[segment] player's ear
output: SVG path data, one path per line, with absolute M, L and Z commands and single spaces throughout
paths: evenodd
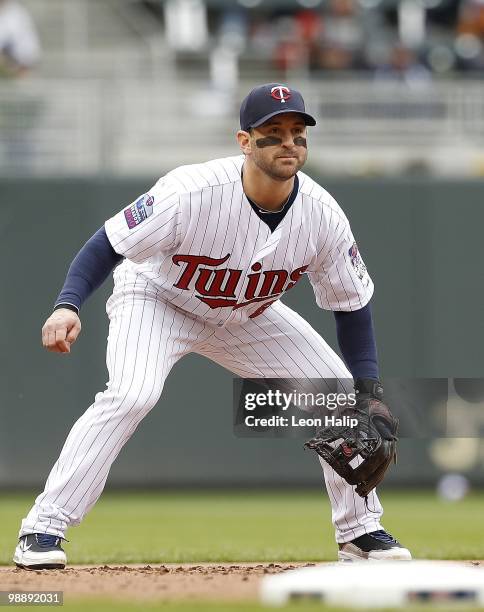
M 237 133 L 236 137 L 241 150 L 245 154 L 249 154 L 251 151 L 251 138 L 249 132 L 240 129 Z

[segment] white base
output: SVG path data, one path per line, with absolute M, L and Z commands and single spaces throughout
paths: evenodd
M 464 604 L 466 609 L 484 604 L 484 569 L 450 562 L 430 561 L 410 561 L 406 563 L 380 561 L 376 572 L 374 564 L 360 561 L 353 563 L 335 563 L 289 571 L 278 575 L 266 577 L 263 581 L 260 594 L 262 602 L 269 605 L 283 606 L 293 599 L 304 599 L 319 600 L 326 605 L 380 608 L 391 606 L 405 607 L 411 604 L 440 604 L 458 609 Z

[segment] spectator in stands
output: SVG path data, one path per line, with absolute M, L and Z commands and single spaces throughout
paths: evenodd
M 320 46 L 316 65 L 313 61 L 313 68 L 319 69 L 325 71 L 333 71 L 354 70 L 359 67 L 356 56 L 351 49 L 343 45 L 332 42 L 327 42 Z
M 358 7 L 354 0 L 330 0 L 328 7 L 324 15 L 324 40 L 357 52 L 361 47 L 364 42 L 364 35 L 361 17 Z
M 0 124 L 2 128 L 2 136 L 0 140 L 0 165 L 2 174 L 28 174 L 32 172 L 34 161 L 34 148 L 32 136 L 32 131 L 38 120 L 41 109 L 41 103 L 36 96 L 24 91 L 18 91 L 13 102 L 8 99 L 0 99 Z M 25 76 L 37 64 L 40 58 L 40 44 L 36 29 L 29 13 L 17 0 L 0 0 L 0 77 L 15 78 Z
M 400 43 L 395 43 L 389 52 L 388 63 L 377 69 L 375 73 L 375 79 L 380 82 L 387 81 L 401 82 L 410 86 L 427 84 L 431 78 L 431 72 L 422 64 L 414 51 L 406 47 Z
M 458 60 L 458 67 L 465 70 L 484 70 L 484 0 L 462 0 L 459 9 L 459 13 L 457 27 L 457 37 L 455 41 L 455 49 Z
M 295 22 L 297 30 L 297 34 L 299 39 L 304 46 L 305 52 L 305 59 L 307 67 L 311 69 L 318 67 L 320 50 L 319 43 L 323 34 L 323 18 L 321 12 L 313 9 L 304 9 L 295 12 Z
M 28 11 L 16 0 L 0 0 L 0 74 L 11 77 L 22 76 L 37 64 L 40 58 L 40 45 L 38 35 L 32 19 Z
M 323 15 L 323 26 L 320 41 L 319 66 L 325 70 L 351 70 L 361 67 L 361 59 L 365 41 L 364 20 L 358 5 L 354 0 L 330 0 Z
M 300 35 L 299 25 L 294 16 L 280 16 L 276 22 L 276 43 L 273 53 L 273 62 L 276 68 L 282 71 L 287 71 L 294 70 L 305 67 L 308 61 L 308 51 L 306 42 Z
M 380 36 L 386 35 L 386 25 L 382 13 L 373 7 L 363 7 L 354 0 L 330 0 L 323 7 L 321 14 L 321 25 L 319 29 L 319 35 L 311 50 L 311 68 L 316 71 L 352 71 L 364 69 L 371 69 L 371 65 L 368 61 L 368 45 L 374 41 L 379 40 Z
M 481 0 L 463 0 L 460 5 L 459 18 L 457 28 L 459 34 L 472 34 L 479 37 L 484 37 L 484 2 Z

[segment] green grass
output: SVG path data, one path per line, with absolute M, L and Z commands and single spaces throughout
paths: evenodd
M 170 612 L 267 612 L 270 610 L 276 610 L 279 608 L 269 608 L 256 603 L 249 602 L 245 603 L 211 602 L 143 602 L 133 602 L 123 603 L 106 600 L 81 600 L 71 604 L 65 604 L 59 611 L 69 610 L 69 612 L 121 612 L 133 610 L 144 610 Z M 283 607 L 284 612 L 322 612 L 322 603 L 300 602 Z M 343 608 L 324 607 L 324 612 L 343 612 Z
M 107 600 L 99 600 L 84 599 L 71 603 L 66 603 L 61 607 L 42 607 L 42 609 L 76 612 L 128 612 L 132 610 L 143 610 L 169 612 L 268 612 L 272 610 L 277 611 L 281 608 L 269 608 L 256 603 L 249 602 L 245 603 L 211 602 L 148 602 L 144 601 L 118 602 Z M 282 607 L 283 612 L 345 612 L 345 608 L 324 607 L 319 603 L 299 602 Z M 454 609 L 447 612 L 455 612 Z
M 244 603 L 214 602 L 156 602 L 138 601 L 122 602 L 109 600 L 81 599 L 71 603 L 67 602 L 61 607 L 42 607 L 42 609 L 76 612 L 128 612 L 132 610 L 143 610 L 167 612 L 267 612 L 281 610 L 285 612 L 348 612 L 354 608 L 331 607 L 325 606 L 321 603 L 301 601 L 279 608 L 267 607 L 260 604 L 249 602 Z M 484 608 L 468 608 L 464 606 L 439 606 L 435 608 L 430 608 L 439 612 L 465 612 L 470 609 L 474 612 L 483 612 Z M 429 612 L 429 606 L 408 606 L 404 608 L 406 612 Z M 379 610 L 379 612 L 398 612 L 402 609 L 388 608 Z M 373 608 L 370 612 L 376 612 Z
M 152 492 L 106 493 L 81 525 L 67 533 L 71 541 L 66 546 L 70 563 L 121 564 L 134 562 L 151 564 L 168 562 L 307 561 L 334 560 L 336 551 L 330 520 L 330 508 L 323 492 L 309 491 L 252 492 L 248 491 L 219 492 Z M 433 492 L 391 491 L 381 496 L 385 508 L 384 525 L 420 558 L 484 559 L 484 545 L 478 535 L 481 531 L 484 494 L 475 493 L 460 502 L 450 503 L 438 499 Z M 262 612 L 269 609 L 255 603 L 178 602 L 174 603 L 80 599 L 70 600 L 67 594 L 63 610 L 71 612 L 103 612 L 137 610 L 161 610 L 165 612 Z M 10 564 L 20 520 L 27 513 L 34 496 L 23 493 L 1 493 L 0 498 L 0 564 Z M 284 612 L 343 612 L 342 608 L 327 608 L 318 603 L 300 602 L 283 608 Z M 411 607 L 407 612 L 423 612 L 424 607 Z
M 328 502 L 322 492 L 305 491 L 261 492 L 239 491 L 213 492 L 151 492 L 105 493 L 81 526 L 69 531 L 66 549 L 70 563 L 126 563 L 280 561 L 313 561 L 334 560 L 336 552 Z M 481 533 L 484 494 L 476 493 L 459 502 L 452 503 L 439 500 L 433 492 L 400 491 L 382 494 L 382 500 L 385 508 L 384 525 L 419 558 L 484 559 L 484 544 L 477 534 Z M 0 498 L 0 564 L 10 564 L 20 520 L 27 513 L 34 496 L 23 493 L 1 493 Z

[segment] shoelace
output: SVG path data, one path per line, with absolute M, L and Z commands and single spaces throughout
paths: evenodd
M 372 537 L 384 543 L 389 544 L 396 544 L 398 543 L 396 539 L 390 534 L 383 530 L 378 530 L 376 531 L 371 533 L 371 537 Z
M 50 534 L 42 534 L 38 533 L 40 534 L 36 534 L 36 540 L 39 546 L 42 547 L 52 547 L 56 546 L 58 539 L 58 537 L 54 535 Z

